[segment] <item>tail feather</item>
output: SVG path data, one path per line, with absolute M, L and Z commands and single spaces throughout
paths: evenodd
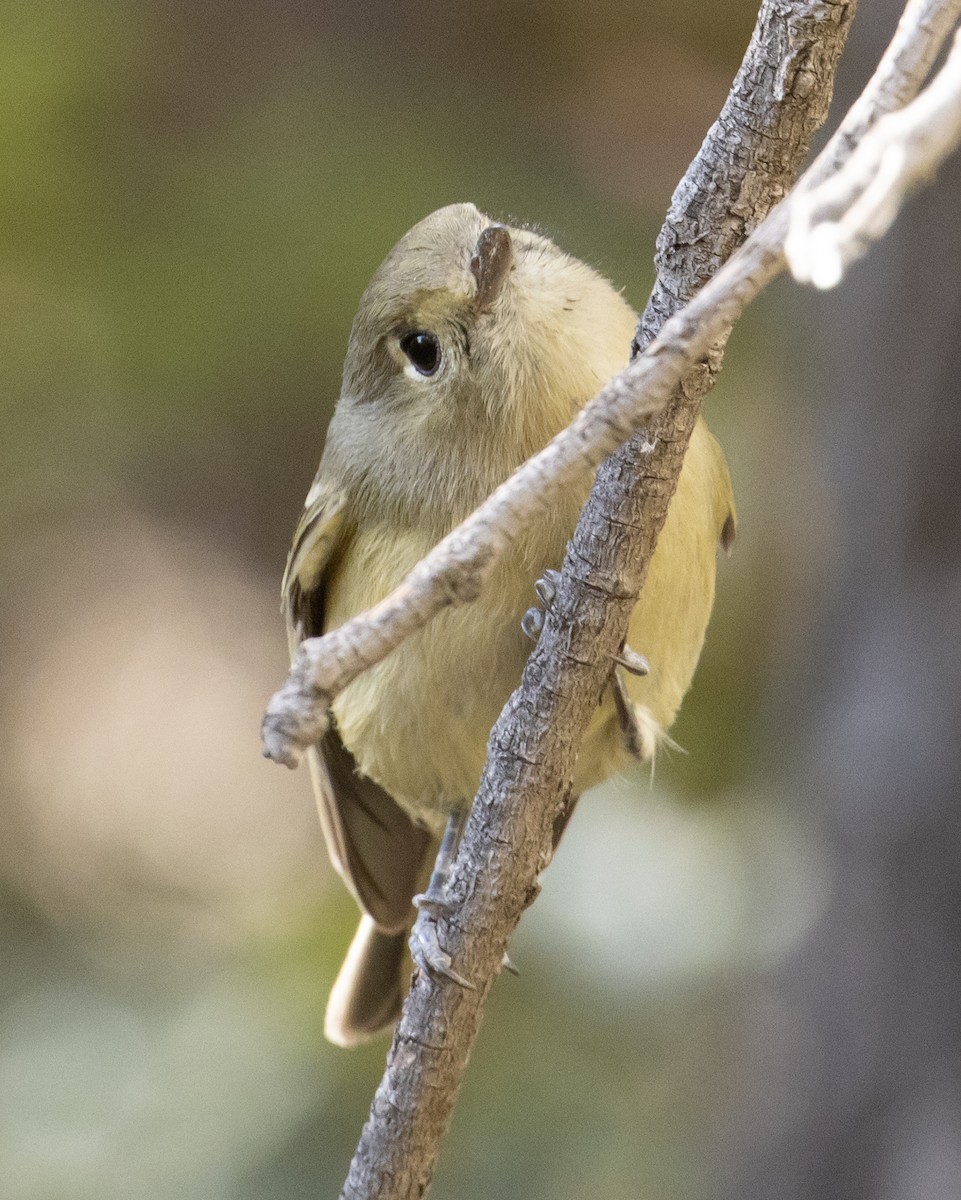
M 328 1040 L 343 1047 L 351 1047 L 371 1039 L 395 1022 L 400 1014 L 403 998 L 401 975 L 407 932 L 385 933 L 364 913 L 331 992 L 325 1013 L 324 1032 Z

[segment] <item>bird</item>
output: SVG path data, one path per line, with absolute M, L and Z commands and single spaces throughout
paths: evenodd
M 381 601 L 436 544 L 524 462 L 557 435 L 628 359 L 638 315 L 605 277 L 534 229 L 495 221 L 469 202 L 443 207 L 417 223 L 391 249 L 364 291 L 350 332 L 339 399 L 328 428 L 320 464 L 295 531 L 282 583 L 282 605 L 292 658 L 300 642 L 333 629 Z M 345 1047 L 364 1042 L 395 1022 L 402 1006 L 405 945 L 415 912 L 414 899 L 438 841 L 443 849 L 420 905 L 443 904 L 443 882 L 483 769 L 489 731 L 521 676 L 537 623 L 531 588 L 549 605 L 556 574 L 592 482 L 588 478 L 522 529 L 495 567 L 475 602 L 446 609 L 334 697 L 328 730 L 307 755 L 329 857 L 363 912 L 328 1002 L 323 1027 L 328 1040 Z M 691 683 L 714 600 L 717 548 L 729 549 L 737 526 L 732 486 L 723 450 L 700 417 L 695 425 L 672 502 L 629 624 L 627 643 L 596 710 L 577 760 L 574 796 L 639 761 L 652 762 Z M 439 946 L 414 946 L 414 959 L 462 981 Z

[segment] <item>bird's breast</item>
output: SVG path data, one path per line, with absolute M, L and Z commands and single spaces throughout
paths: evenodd
M 535 601 L 532 584 L 547 567 L 559 565 L 576 516 L 576 508 L 562 527 L 555 517 L 523 535 L 498 564 L 477 601 L 445 610 L 373 668 L 361 675 L 339 695 L 332 706 L 342 739 L 355 758 L 360 770 L 384 787 L 411 815 L 440 830 L 451 808 L 472 798 L 480 779 L 490 730 L 512 690 L 517 686 L 531 645 L 519 628 L 522 615 Z M 433 546 L 434 539 L 417 531 L 372 523 L 354 534 L 328 584 L 326 628 L 333 628 L 383 599 Z

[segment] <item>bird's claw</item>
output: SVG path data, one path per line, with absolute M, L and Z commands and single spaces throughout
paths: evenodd
M 554 569 L 547 569 L 541 577 L 534 583 L 534 591 L 544 608 L 550 608 L 556 596 L 558 586 L 561 576 L 560 572 Z
M 615 662 L 633 675 L 642 677 L 650 674 L 650 666 L 648 661 L 645 657 L 634 650 L 625 642 L 622 646 L 620 653 L 614 656 Z
M 475 990 L 475 985 L 453 969 L 451 956 L 441 946 L 438 934 L 437 915 L 450 906 L 445 901 L 432 898 L 425 894 L 414 896 L 413 902 L 418 911 L 418 916 L 410 935 L 409 944 L 412 958 L 416 967 L 427 975 L 443 976 L 469 990 Z
M 526 611 L 521 620 L 521 628 L 524 634 L 533 641 L 537 641 L 543 629 L 546 611 L 550 611 L 557 594 L 557 590 L 562 574 L 554 569 L 547 569 L 534 585 L 535 594 L 540 602 L 540 606 L 533 606 Z M 622 646 L 619 654 L 614 656 L 614 661 L 630 674 L 640 677 L 650 674 L 650 666 L 648 660 L 625 642 Z
M 521 628 L 523 633 L 531 640 L 536 642 L 541 634 L 544 623 L 544 611 L 540 608 L 535 606 L 528 609 L 524 614 L 521 620 Z
M 526 611 L 521 621 L 521 628 L 524 634 L 532 640 L 537 641 L 543 629 L 545 610 L 550 610 L 557 592 L 557 586 L 561 578 L 559 570 L 547 569 L 534 585 L 535 594 L 540 602 L 540 606 L 533 606 Z

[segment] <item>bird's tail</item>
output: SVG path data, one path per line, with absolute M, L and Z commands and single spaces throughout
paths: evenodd
M 382 931 L 368 915 L 364 913 L 331 992 L 325 1013 L 324 1032 L 328 1040 L 343 1047 L 352 1047 L 372 1038 L 396 1021 L 400 1013 L 403 999 L 401 971 L 407 935 L 407 930 L 391 933 Z

